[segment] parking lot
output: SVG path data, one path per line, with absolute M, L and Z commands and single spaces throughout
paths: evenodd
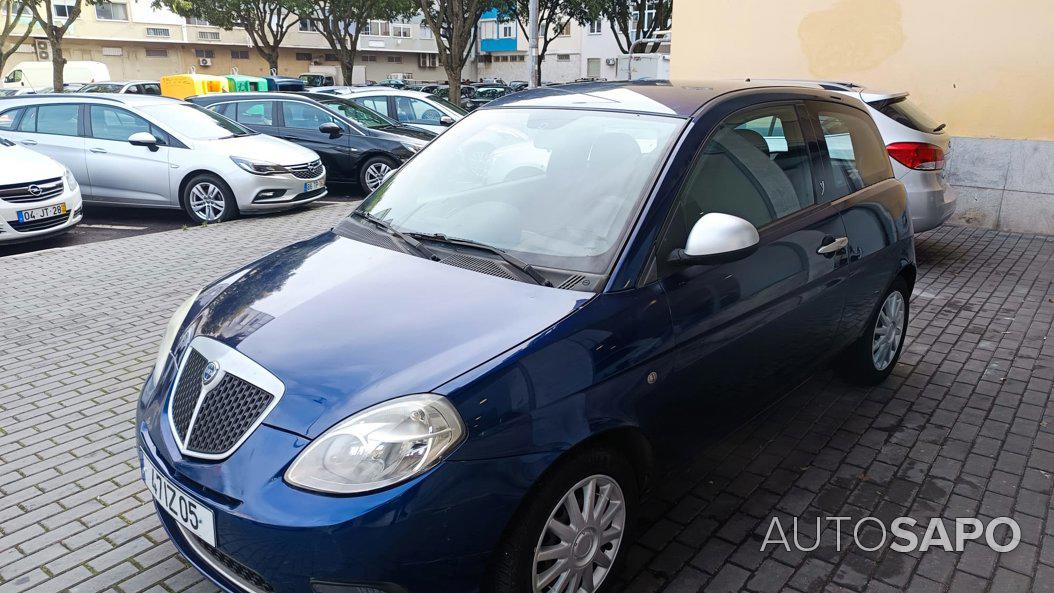
M 918 239 L 919 279 L 913 295 L 909 341 L 893 377 L 874 389 L 853 388 L 823 371 L 745 427 L 701 451 L 695 466 L 659 481 L 646 501 L 642 537 L 631 549 L 617 589 L 636 592 L 757 591 L 1054 591 L 1054 524 L 1047 521 L 1054 476 L 1054 431 L 1050 398 L 1054 376 L 1054 345 L 1048 338 L 1054 318 L 1054 239 L 947 225 Z M 325 230 L 351 209 L 353 203 L 333 198 L 296 212 L 203 227 L 159 229 L 105 241 L 75 241 L 66 247 L 0 259 L 6 281 L 0 287 L 0 464 L 0 593 L 65 591 L 168 592 L 216 590 L 176 554 L 157 522 L 139 473 L 133 437 L 133 417 L 138 391 L 153 362 L 158 341 L 172 309 L 194 289 L 274 249 Z M 771 516 L 817 516 L 1012 517 L 1021 525 L 1021 545 L 1001 556 L 981 544 L 969 543 L 962 554 L 935 549 L 909 554 L 834 549 L 827 540 L 813 552 L 758 551 Z

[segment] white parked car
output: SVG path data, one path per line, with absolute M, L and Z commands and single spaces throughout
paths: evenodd
M 195 105 L 170 98 L 129 94 L 87 94 L 29 96 L 0 99 L 0 133 L 27 147 L 47 155 L 67 166 L 82 186 L 85 203 L 184 209 L 195 222 L 222 222 L 243 213 L 285 209 L 311 202 L 326 195 L 326 172 L 316 152 L 281 139 L 259 134 L 229 119 Z
M 51 158 L 18 146 L 0 134 L 0 245 L 48 237 L 66 232 L 81 221 L 83 213 L 81 194 L 77 181 L 68 169 Z
M 161 95 L 161 89 L 159 81 L 139 80 L 132 81 L 116 81 L 93 83 L 85 85 L 75 92 L 88 93 L 121 93 L 151 95 Z
M 437 96 L 422 92 L 402 90 L 381 86 L 359 87 L 348 87 L 324 87 L 311 89 L 316 92 L 340 95 L 398 122 L 428 130 L 439 134 L 468 114 L 465 110 Z

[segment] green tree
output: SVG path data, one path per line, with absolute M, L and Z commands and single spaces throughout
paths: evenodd
M 535 84 L 540 86 L 542 79 L 542 65 L 549 46 L 571 22 L 576 11 L 580 10 L 581 2 L 570 0 L 539 0 L 538 17 L 538 29 L 539 33 L 536 77 Z M 510 17 L 516 20 L 525 37 L 529 37 L 529 0 L 502 0 L 498 7 L 500 14 Z
M 93 0 L 76 0 L 72 4 L 63 3 L 66 8 L 66 17 L 56 17 L 52 0 L 34 0 L 27 3 L 33 15 L 35 21 L 41 28 L 50 45 L 51 57 L 53 68 L 53 91 L 62 92 L 64 80 L 64 67 L 67 61 L 64 56 L 63 45 L 64 37 L 72 25 L 79 17 L 85 4 L 95 4 Z
M 18 49 L 24 43 L 35 27 L 36 23 L 31 14 L 31 10 L 24 3 L 13 0 L 0 0 L 0 10 L 3 14 L 3 18 L 0 22 L 0 73 L 2 73 L 7 61 Z M 15 30 L 24 24 L 25 28 L 23 32 L 16 34 Z
M 578 0 L 572 12 L 576 19 L 583 23 L 602 19 L 607 20 L 622 54 L 628 54 L 634 40 L 653 37 L 657 31 L 670 29 L 672 22 L 673 0 Z M 638 48 L 638 53 L 647 52 L 656 52 L 660 47 L 656 44 Z M 638 18 L 638 15 L 645 15 L 645 18 Z
M 308 13 L 312 8 L 310 0 L 154 0 L 154 7 L 165 7 L 182 16 L 203 19 L 213 25 L 229 30 L 237 28 L 245 31 L 259 55 L 267 62 L 270 69 L 277 72 L 279 67 L 280 48 L 288 32 L 297 27 L 302 14 Z
M 416 0 L 316 0 L 310 17 L 339 60 L 345 84 L 351 84 L 353 76 L 353 68 L 357 55 L 357 46 L 361 33 L 369 21 L 374 19 L 388 21 L 411 16 L 420 10 Z
M 451 102 L 457 103 L 460 99 L 460 92 L 462 73 L 475 44 L 477 26 L 483 12 L 493 6 L 493 0 L 418 0 L 426 22 L 432 31 L 435 38 L 439 58 L 445 69 L 450 89 L 448 96 Z

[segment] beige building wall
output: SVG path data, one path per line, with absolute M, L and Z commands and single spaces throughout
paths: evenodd
M 954 136 L 1032 140 L 1054 140 L 1054 0 L 691 0 L 675 2 L 671 78 L 686 79 L 789 77 L 849 81 L 884 90 L 908 91 L 922 108 L 947 126 Z

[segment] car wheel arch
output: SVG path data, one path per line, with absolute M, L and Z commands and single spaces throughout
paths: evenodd
M 200 175 L 206 174 L 216 177 L 226 188 L 233 195 L 237 198 L 233 190 L 226 181 L 223 176 L 213 171 L 205 169 L 196 169 L 185 173 L 179 182 L 178 193 L 178 206 L 185 209 L 185 196 L 187 188 L 191 180 Z

